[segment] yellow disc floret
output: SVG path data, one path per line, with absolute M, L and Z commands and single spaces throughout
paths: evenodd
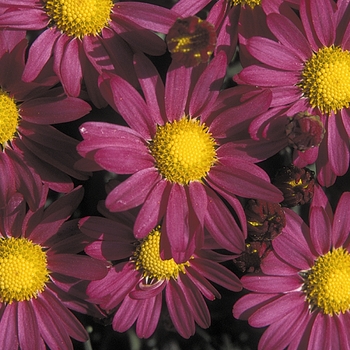
M 166 279 L 175 278 L 176 279 L 179 273 L 186 273 L 185 268 L 189 266 L 189 262 L 182 263 L 178 264 L 172 259 L 164 260 L 161 259 L 159 249 L 160 251 L 160 227 L 158 226 L 157 228 L 151 231 L 145 239 L 141 241 L 140 245 L 139 245 L 134 253 L 133 259 L 136 266 L 136 270 L 142 270 L 143 276 L 151 279 L 162 280 Z
M 302 77 L 301 81 L 298 85 L 302 90 L 303 94 L 309 101 L 312 107 L 318 107 L 321 112 L 326 114 L 335 113 L 343 108 L 348 108 L 350 100 L 350 52 L 347 50 L 342 50 L 340 47 L 333 46 L 320 48 L 318 52 L 314 53 L 310 59 L 305 64 L 302 73 Z
M 45 285 L 49 278 L 49 273 L 47 269 L 47 262 L 46 255 L 40 245 L 35 244 L 24 238 L 5 238 L 0 240 L 0 301 L 7 303 L 17 302 L 36 298 L 38 294 L 44 290 Z
M 305 273 L 305 281 L 303 287 L 307 300 L 310 305 L 311 309 L 318 308 L 325 314 L 333 316 L 335 314 L 345 313 L 345 312 L 350 310 L 350 255 L 348 251 L 343 248 L 338 248 L 318 258 L 312 268 Z
M 19 112 L 16 104 L 13 98 L 10 97 L 7 92 L 0 89 L 0 144 L 4 146 L 5 143 L 12 140 L 14 138 L 17 128 L 19 120 Z
M 45 0 L 45 8 L 49 17 L 50 17 L 53 24 L 66 35 L 81 38 L 87 35 L 97 35 L 101 33 L 102 29 L 108 25 L 113 4 L 113 0 Z
M 216 161 L 216 152 L 215 148 L 216 144 L 204 123 L 202 125 L 199 120 L 186 118 L 182 118 L 181 120 L 167 123 L 162 126 L 158 126 L 156 134 L 150 144 L 149 147 L 151 153 L 155 159 L 157 168 L 162 176 L 171 182 L 185 185 L 192 181 L 201 181 L 207 174 Z
M 261 0 L 228 0 L 228 2 L 232 4 L 232 6 L 240 5 L 244 6 L 247 5 L 253 8 L 258 5 L 261 5 Z

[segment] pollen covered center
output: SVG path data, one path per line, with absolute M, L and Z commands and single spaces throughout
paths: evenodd
M 205 124 L 201 124 L 199 120 L 186 118 L 182 118 L 181 120 L 167 123 L 162 126 L 158 126 L 156 134 L 150 144 L 149 147 L 151 153 L 155 159 L 157 167 L 161 175 L 169 181 L 185 185 L 192 181 L 201 181 L 207 174 L 216 161 L 215 141 L 209 132 Z
M 332 111 L 335 113 L 343 108 L 348 108 L 350 100 L 350 52 L 347 50 L 342 50 L 340 47 L 333 46 L 320 48 L 318 52 L 314 53 L 310 59 L 305 64 L 302 73 L 302 79 L 298 86 L 301 87 L 303 94 L 309 101 L 312 107 L 318 107 L 322 113 L 330 114 Z
M 0 144 L 3 145 L 7 142 L 10 141 L 14 138 L 18 124 L 19 120 L 19 115 L 17 106 L 13 98 L 10 97 L 7 92 L 0 89 Z
M 189 262 L 178 264 L 172 259 L 162 260 L 160 256 L 160 228 L 159 226 L 151 231 L 145 239 L 141 241 L 141 244 L 139 245 L 134 253 L 134 259 L 136 267 L 136 270 L 142 270 L 143 276 L 149 278 L 159 280 L 174 278 L 176 279 L 180 272 L 186 273 L 185 268 L 189 266 Z
M 107 26 L 110 20 L 110 16 L 113 5 L 113 1 L 109 0 L 45 0 L 45 8 L 49 17 L 55 26 L 66 35 L 81 38 L 87 35 L 97 35 L 101 32 L 103 28 Z
M 229 2 L 231 2 L 233 6 L 240 5 L 244 6 L 247 5 L 254 9 L 255 6 L 260 5 L 261 5 L 261 0 L 229 0 Z
M 20 301 L 29 300 L 34 297 L 35 299 L 38 294 L 44 290 L 45 285 L 49 278 L 49 273 L 47 269 L 47 262 L 46 255 L 43 251 L 40 245 L 35 244 L 24 238 L 6 238 L 0 240 L 0 301 L 11 304 L 14 301 Z
M 312 308 L 317 307 L 325 314 L 331 315 L 343 313 L 350 310 L 350 254 L 343 248 L 338 248 L 318 258 L 312 268 L 306 272 L 306 276 L 303 288 L 306 294 L 306 298 Z

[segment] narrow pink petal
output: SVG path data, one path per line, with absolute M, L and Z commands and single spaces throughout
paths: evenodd
M 134 226 L 134 234 L 137 239 L 142 239 L 152 231 L 160 222 L 165 213 L 165 210 L 167 201 L 171 187 L 171 184 L 165 180 L 161 180 L 155 184 L 155 185 L 149 193 L 144 202 L 143 205 L 138 214 Z
M 138 317 L 139 314 L 144 301 L 143 300 L 131 299 L 127 294 L 118 310 L 115 314 L 112 323 L 113 329 L 119 332 L 123 332 L 127 331 L 131 327 Z
M 1 315 L 0 326 L 0 349 L 18 349 L 19 343 L 18 334 L 17 313 L 18 315 L 17 307 L 18 303 L 16 302 L 5 306 L 2 304 L 5 309 Z
M 9 10 L 1 14 L 0 21 L 0 27 L 5 28 L 29 30 L 38 30 L 42 29 L 47 26 L 49 19 L 47 14 L 42 9 L 32 8 L 27 8 L 24 10 L 11 10 L 14 8 L 10 8 Z
M 327 140 L 328 150 L 328 154 L 330 162 L 332 169 L 336 175 L 341 176 L 345 174 L 348 169 L 349 165 L 349 137 L 346 132 L 343 125 L 342 120 L 338 115 L 328 117 L 327 130 L 328 137 Z
M 232 272 L 221 264 L 212 261 L 208 259 L 197 257 L 190 262 L 192 268 L 196 270 L 197 272 L 202 274 L 202 276 L 215 283 L 222 286 L 227 289 L 236 292 L 242 290 L 242 284 L 238 277 Z
M 284 293 L 293 291 L 301 288 L 302 283 L 302 279 L 298 275 L 292 276 L 268 276 L 261 274 L 255 275 L 247 275 L 243 276 L 241 280 L 244 288 L 248 289 L 248 290 L 260 293 Z
M 36 299 L 32 299 L 32 303 L 38 322 L 40 333 L 45 342 L 49 348 L 54 349 L 62 348 L 63 347 L 68 350 L 73 350 L 72 344 L 68 334 L 66 330 L 63 326 L 61 322 L 57 323 L 57 319 L 55 317 L 55 313 L 53 313 L 46 300 L 40 297 Z
M 221 298 L 220 294 L 216 289 L 206 278 L 202 276 L 201 272 L 199 272 L 195 269 L 194 269 L 190 266 L 186 268 L 186 273 L 196 287 L 207 299 L 212 301 L 216 298 Z
M 166 302 L 171 319 L 176 329 L 180 335 L 184 338 L 188 338 L 195 333 L 195 326 L 194 319 L 182 290 L 174 279 L 170 279 L 166 289 L 165 297 L 166 295 Z
M 337 316 L 339 317 L 334 318 L 334 322 L 335 322 L 337 327 L 337 331 L 336 331 L 338 335 L 340 346 L 339 348 L 346 350 L 350 350 L 350 336 L 348 331 L 350 324 L 350 319 L 348 313 L 344 313 L 346 314 L 341 314 Z
M 185 116 L 185 109 L 188 98 L 189 89 L 191 82 L 191 78 L 192 68 L 187 68 L 183 66 L 176 67 L 173 63 L 169 68 L 166 78 L 165 91 L 165 104 L 167 119 L 170 121 L 178 120 Z
M 78 187 L 70 193 L 65 195 L 61 197 L 57 200 L 52 203 L 44 212 L 42 216 L 40 221 L 32 231 L 27 232 L 27 238 L 32 239 L 34 243 L 42 244 L 55 234 L 63 223 L 65 221 L 69 218 L 80 203 L 83 197 L 84 191 L 82 187 Z
M 149 112 L 146 103 L 138 92 L 125 80 L 115 75 L 108 75 L 106 74 L 101 76 L 99 85 L 103 96 L 122 116 L 131 128 L 135 130 L 146 139 L 150 140 L 155 133 L 156 127 L 151 114 Z
M 292 211 L 285 209 L 286 219 L 286 225 L 281 234 L 273 240 L 273 247 L 278 256 L 284 260 L 289 264 L 301 270 L 308 270 L 313 264 L 315 256 L 310 250 L 311 240 L 309 236 L 310 235 L 308 227 L 299 216 Z
M 169 29 L 173 24 L 179 16 L 175 11 L 166 9 L 166 8 L 150 4 L 144 3 L 136 3 L 128 2 L 126 3 L 119 3 L 114 6 L 113 11 L 117 17 L 125 17 L 143 27 L 150 30 L 162 33 L 167 33 Z
M 159 319 L 162 306 L 162 294 L 160 293 L 154 297 L 149 299 L 144 300 L 143 305 L 142 305 L 136 325 L 136 333 L 139 338 L 149 338 L 154 332 L 158 324 Z M 152 312 L 149 311 L 152 310 Z
M 133 299 L 145 300 L 146 299 L 152 298 L 162 293 L 168 282 L 167 280 L 163 280 L 161 279 L 156 282 L 152 284 L 144 284 L 144 280 L 141 280 L 129 294 L 129 296 Z
M 180 274 L 178 277 L 178 284 L 182 290 L 185 296 L 187 302 L 191 309 L 195 321 L 198 325 L 204 329 L 209 327 L 211 323 L 209 310 L 202 295 L 186 274 Z
M 72 313 L 64 306 L 62 302 L 57 299 L 55 295 L 48 290 L 44 293 L 42 293 L 41 298 L 46 301 L 46 305 L 52 315 L 55 315 L 57 321 L 59 321 L 65 328 L 68 334 L 75 339 L 82 342 L 86 341 L 88 339 L 88 335 L 84 327 Z
M 261 327 L 267 326 L 275 322 L 291 313 L 294 309 L 305 303 L 305 296 L 303 292 L 297 292 L 293 293 L 281 294 L 279 298 L 259 308 L 249 319 L 249 323 L 251 326 L 260 328 Z
M 65 91 L 69 96 L 78 97 L 80 93 L 82 80 L 83 78 L 82 69 L 79 56 L 81 55 L 82 48 L 80 40 L 74 40 L 74 39 L 67 42 L 64 53 L 62 56 L 60 73 L 61 77 L 61 81 Z
M 197 81 L 193 92 L 190 100 L 189 111 L 190 115 L 194 118 L 200 116 L 203 110 L 209 106 L 210 109 L 217 97 L 222 86 L 224 75 L 225 77 L 227 64 L 226 63 L 226 56 L 223 52 L 219 52 L 216 56 L 210 63 L 206 68 Z
M 334 247 L 337 248 L 343 245 L 348 238 L 350 230 L 350 215 L 348 215 L 350 206 L 350 192 L 344 192 L 341 196 L 338 202 L 337 207 L 335 211 L 333 223 L 332 234 L 332 242 Z
M 95 241 L 87 246 L 84 250 L 86 254 L 87 254 L 93 258 L 101 260 L 107 260 L 107 261 L 124 259 L 128 258 L 132 256 L 135 249 L 134 245 L 130 243 Z
M 107 196 L 105 204 L 108 209 L 113 212 L 124 211 L 136 207 L 144 202 L 153 186 L 160 181 L 161 177 L 155 168 L 147 168 L 149 169 L 144 169 L 134 174 L 124 181 L 119 185 L 112 190 Z
M 238 75 L 233 78 L 238 82 L 261 87 L 289 86 L 292 86 L 298 83 L 300 73 L 295 71 L 285 71 L 274 69 L 270 69 L 260 66 L 251 65 L 243 69 Z M 238 80 L 236 80 L 237 76 Z
M 189 243 L 189 213 L 188 202 L 186 194 L 183 186 L 176 183 L 174 183 L 170 191 L 167 205 L 166 218 L 167 236 L 170 243 L 171 248 L 172 252 L 174 251 L 181 252 L 185 251 Z
M 334 324 L 329 315 L 325 315 L 321 312 L 318 312 L 313 323 L 310 335 L 309 343 L 317 349 L 341 349 L 336 344 L 336 339 L 332 338 L 338 338 L 333 336 L 335 330 L 334 328 Z
M 303 61 L 297 56 L 287 47 L 286 47 L 281 44 L 266 38 L 260 37 L 254 37 L 249 39 L 247 43 L 247 48 L 250 54 L 261 62 L 266 64 L 272 67 L 288 71 L 299 71 L 303 68 L 302 65 Z
M 94 155 L 94 160 L 104 169 L 117 174 L 131 174 L 135 173 L 144 169 L 153 168 L 155 161 L 152 155 L 150 155 L 145 146 L 141 152 L 137 149 L 122 147 L 115 147 L 106 147 L 102 149 L 97 150 Z
M 310 16 L 311 22 L 318 38 L 323 46 L 330 46 L 334 44 L 335 38 L 335 20 L 334 11 L 330 0 L 309 0 L 310 12 Z
M 279 42 L 298 55 L 303 62 L 310 58 L 312 54 L 312 50 L 305 36 L 295 25 L 290 19 L 280 14 L 276 13 L 272 13 L 267 16 L 267 24 L 269 28 L 276 37 Z
M 40 345 L 41 341 L 40 336 L 38 325 L 35 313 L 32 306 L 31 302 L 24 301 L 18 303 L 17 319 L 18 321 L 18 335 L 19 345 L 21 349 L 25 350 L 40 349 Z
M 145 55 L 139 53 L 134 55 L 134 64 L 135 70 L 145 98 L 146 103 L 148 107 L 149 113 L 152 117 L 155 123 L 159 125 L 162 125 L 167 121 L 163 119 L 165 115 L 164 92 L 164 85 L 161 78 L 158 73 L 155 67 L 151 62 Z
M 219 243 L 221 247 L 235 253 L 241 253 L 245 248 L 245 238 L 236 221 L 233 216 L 220 198 L 209 188 L 207 188 L 208 204 L 207 213 L 205 219 L 205 226 L 213 238 Z
M 87 114 L 91 111 L 91 106 L 86 102 L 80 99 L 72 97 L 44 97 L 25 101 L 21 105 L 21 117 L 27 121 L 36 124 L 52 124 L 68 122 L 76 120 Z
M 331 223 L 329 218 L 325 211 L 322 207 L 312 207 L 310 210 L 310 235 L 313 246 L 319 255 L 323 255 L 330 251 L 331 247 L 332 240 L 331 229 Z
M 55 29 L 47 29 L 37 38 L 31 46 L 29 51 L 28 58 L 23 74 L 22 79 L 25 81 L 33 81 L 39 74 L 43 70 L 44 66 L 52 55 L 53 48 L 60 34 L 60 32 Z
M 203 226 L 205 215 L 206 217 L 207 211 L 207 207 L 208 201 L 207 194 L 205 188 L 202 183 L 201 183 L 197 181 L 194 181 L 189 183 L 188 189 L 189 197 L 192 209 L 193 209 L 199 222 L 201 226 Z
M 62 80 L 61 72 L 62 60 L 63 56 L 65 52 L 65 50 L 68 44 L 71 39 L 70 37 L 64 34 L 61 34 L 57 39 L 53 48 L 53 69 L 56 74 L 60 80 L 61 82 Z
M 281 276 L 296 275 L 299 271 L 300 270 L 296 268 L 287 263 L 283 260 L 272 250 L 263 258 L 260 266 L 263 273 L 267 275 Z

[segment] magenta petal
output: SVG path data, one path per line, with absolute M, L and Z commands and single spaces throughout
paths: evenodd
M 54 272 L 73 277 L 88 280 L 94 280 L 101 279 L 105 277 L 107 273 L 107 269 L 104 263 L 100 261 L 91 258 L 87 256 L 80 255 L 66 254 L 56 254 L 52 255 L 48 254 L 48 269 Z
M 165 294 L 166 298 L 166 302 L 171 319 L 176 329 L 183 338 L 188 338 L 195 333 L 195 325 L 192 313 L 181 288 L 174 279 L 170 279 L 166 289 L 166 293 Z
M 310 335 L 309 342 L 311 344 L 317 349 L 341 349 L 336 346 L 335 339 L 333 340 L 333 336 L 335 329 L 331 329 L 335 326 L 329 315 L 325 315 L 321 312 L 318 312 L 313 323 Z
M 162 294 L 160 293 L 154 297 L 149 299 L 144 300 L 143 304 L 140 311 L 138 319 L 136 325 L 136 333 L 139 338 L 149 338 L 154 332 L 158 324 L 159 319 L 162 306 Z M 152 310 L 152 312 L 149 311 Z
M 1 315 L 0 326 L 0 349 L 17 349 L 19 344 L 18 345 L 18 340 L 17 336 L 18 332 L 17 317 L 17 302 L 10 304 L 5 306 L 5 309 Z
M 337 207 L 335 211 L 333 223 L 332 233 L 332 243 L 335 248 L 341 247 L 348 238 L 350 230 L 350 217 L 349 213 L 350 203 L 350 193 L 348 192 L 343 193 L 338 202 Z
M 144 150 L 141 151 L 137 149 L 122 147 L 106 147 L 102 149 L 96 151 L 94 155 L 94 159 L 98 165 L 100 165 L 104 169 L 113 172 L 117 174 L 132 174 L 147 168 L 152 168 L 155 162 L 153 156 L 148 153 L 146 148 L 144 145 Z
M 245 288 L 251 291 L 262 293 L 283 293 L 293 291 L 301 288 L 302 282 L 301 277 L 297 275 L 293 276 L 269 276 L 261 274 L 255 275 L 247 275 L 243 276 L 241 280 L 244 288 Z
M 187 102 L 189 89 L 191 82 L 191 78 L 192 68 L 187 68 L 183 66 L 177 67 L 173 67 L 172 64 L 169 68 L 166 78 L 165 91 L 165 104 L 167 119 L 170 121 L 179 120 L 184 116 L 185 112 L 185 107 Z
M 112 242 L 99 241 L 95 241 L 87 246 L 84 250 L 87 254 L 93 258 L 101 260 L 105 260 L 109 261 L 114 260 L 124 259 L 128 258 L 133 255 L 135 249 L 134 245 L 130 243 Z
M 135 289 L 130 292 L 129 295 L 132 299 L 137 299 L 142 300 L 152 298 L 162 293 L 167 284 L 167 280 L 162 280 L 162 279 L 152 284 L 144 284 L 141 280 L 135 287 Z
M 80 99 L 72 97 L 43 97 L 26 101 L 21 104 L 21 117 L 27 121 L 36 124 L 52 124 L 68 122 L 76 120 L 89 113 L 92 107 L 86 102 Z
M 19 345 L 21 349 L 26 350 L 36 349 L 40 349 L 41 343 L 40 335 L 35 313 L 32 306 L 31 302 L 24 301 L 18 303 L 18 312 L 17 316 L 18 324 L 18 333 Z
M 124 211 L 137 206 L 143 203 L 147 197 L 151 189 L 156 183 L 160 181 L 161 177 L 155 168 L 147 168 L 149 169 L 144 169 L 134 174 L 111 191 L 108 195 L 106 199 L 106 206 L 109 210 L 113 212 Z
M 180 0 L 172 7 L 172 11 L 176 12 L 179 14 L 183 17 L 191 16 L 195 15 L 203 9 L 204 7 L 210 3 L 210 0 L 197 0 L 193 1 L 185 0 Z
M 29 51 L 28 58 L 23 74 L 22 78 L 25 82 L 32 81 L 37 77 L 42 70 L 44 66 L 48 61 L 51 57 L 54 45 L 60 34 L 60 32 L 54 29 L 47 29 L 37 38 L 31 46 Z
M 191 266 L 187 268 L 186 269 L 186 274 L 191 280 L 198 289 L 207 299 L 212 301 L 216 298 L 220 299 L 221 295 L 220 294 L 212 284 L 203 276 L 202 275 L 200 271 L 198 272 L 195 268 L 194 270 Z
M 325 210 L 321 207 L 312 207 L 310 210 L 310 235 L 313 246 L 319 255 L 323 255 L 330 251 L 331 247 L 332 240 L 331 229 L 331 223 L 329 218 Z
M 0 21 L 0 26 L 2 29 L 5 28 L 29 30 L 39 30 L 44 28 L 47 24 L 49 19 L 47 14 L 42 9 L 34 8 L 27 8 L 23 11 L 11 11 L 11 9 L 1 14 Z M 13 5 L 15 9 L 17 5 L 17 2 L 16 5 Z
M 281 44 L 266 38 L 260 37 L 253 37 L 247 41 L 247 48 L 250 54 L 261 62 L 266 64 L 272 67 L 288 71 L 298 71 L 302 69 L 303 61 L 290 50 Z
M 127 294 L 118 310 L 114 316 L 112 324 L 114 330 L 121 332 L 125 332 L 131 327 L 138 317 L 139 314 L 144 301 L 143 300 L 131 299 Z
M 138 215 L 134 224 L 134 234 L 137 239 L 142 239 L 147 235 L 159 224 L 161 220 L 164 215 L 169 192 L 171 188 L 171 184 L 167 180 L 162 180 L 157 182 L 150 192 L 138 214 Z
M 249 324 L 254 327 L 263 327 L 275 322 L 287 315 L 301 304 L 305 304 L 305 296 L 303 292 L 297 292 L 293 293 L 281 294 L 279 298 L 259 308 L 249 319 Z
M 262 261 L 260 266 L 263 273 L 269 275 L 281 276 L 294 275 L 298 273 L 299 271 L 298 269 L 288 264 L 283 260 L 272 250 L 266 255 Z

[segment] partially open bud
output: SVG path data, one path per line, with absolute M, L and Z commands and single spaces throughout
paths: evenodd
M 252 241 L 269 241 L 273 239 L 279 235 L 286 224 L 285 214 L 280 204 L 268 202 L 263 200 L 255 199 L 250 199 L 247 203 L 245 207 L 245 212 L 247 220 L 247 226 L 249 239 Z
M 198 64 L 208 62 L 215 48 L 217 39 L 215 27 L 210 23 L 195 16 L 184 18 L 178 18 L 167 34 L 166 41 L 170 53 L 171 53 L 173 61 L 178 62 L 186 67 L 197 66 Z
M 304 204 L 310 202 L 313 197 L 315 180 L 314 177 L 314 172 L 307 168 L 299 168 L 293 165 L 283 167 L 279 170 L 272 182 L 272 183 L 283 192 L 284 200 L 281 204 L 282 206 L 291 207 Z
M 300 151 L 305 151 L 313 147 L 319 146 L 323 139 L 325 133 L 325 129 L 323 124 L 318 115 L 311 115 L 305 112 L 306 113 L 297 113 L 294 117 L 290 118 L 286 126 L 286 135 L 288 139 L 290 146 Z

